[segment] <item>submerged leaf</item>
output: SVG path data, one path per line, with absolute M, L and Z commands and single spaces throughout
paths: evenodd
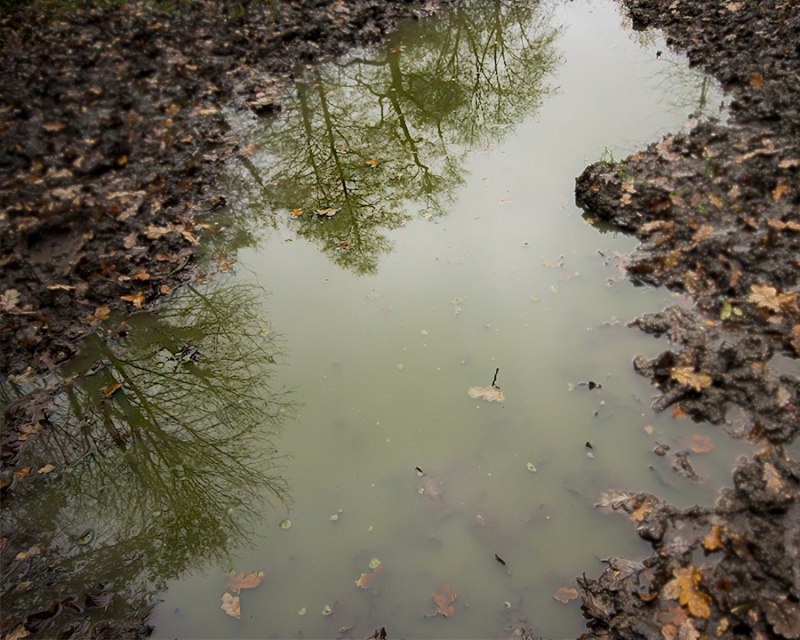
M 556 600 L 564 604 L 566 604 L 572 600 L 576 599 L 578 597 L 578 593 L 576 589 L 572 588 L 565 587 L 561 587 L 553 596 Z
M 239 619 L 241 618 L 240 603 L 239 596 L 234 596 L 226 592 L 221 597 L 221 607 L 225 613 L 232 617 Z
M 450 584 L 446 582 L 440 586 L 439 592 L 433 593 L 431 597 L 435 605 L 435 610 L 427 612 L 425 617 L 434 617 L 441 614 L 444 617 L 452 617 L 455 613 L 455 609 L 452 603 L 456 601 L 457 595 L 453 593 Z
M 685 568 L 674 569 L 672 573 L 675 577 L 666 584 L 662 592 L 665 597 L 671 599 L 677 599 L 682 606 L 686 607 L 692 617 L 705 619 L 710 617 L 711 613 L 710 607 L 711 597 L 698 589 L 702 577 L 696 567 L 690 566 Z

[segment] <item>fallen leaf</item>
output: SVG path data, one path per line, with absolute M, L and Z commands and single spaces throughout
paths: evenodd
M 789 184 L 785 178 L 781 178 L 778 182 L 772 193 L 772 197 L 774 201 L 778 201 L 789 189 Z
M 107 398 L 112 395 L 123 386 L 121 383 L 115 380 L 111 380 L 113 381 L 105 385 L 102 389 L 105 398 Z
M 145 281 L 150 279 L 151 276 L 145 269 L 141 268 L 131 277 L 135 280 Z
M 37 473 L 40 474 L 46 474 L 51 472 L 55 470 L 56 466 L 52 464 L 48 464 L 38 469 Z
M 239 596 L 234 596 L 226 592 L 221 597 L 221 607 L 225 613 L 232 617 L 239 619 L 241 618 L 240 603 Z
M 335 215 L 341 208 L 332 208 L 328 208 L 315 210 L 318 215 L 331 217 Z
M 501 391 L 498 387 L 489 386 L 485 387 L 473 387 L 469 388 L 468 393 L 469 397 L 475 399 L 482 399 L 488 402 L 503 402 L 505 399 Z
M 764 464 L 763 475 L 766 489 L 769 493 L 774 494 L 781 492 L 784 488 L 784 482 L 779 471 L 771 463 L 767 462 Z
M 303 211 L 299 208 L 294 208 L 290 213 L 291 216 L 296 218 L 302 215 Z
M 579 596 L 577 590 L 573 588 L 561 587 L 553 596 L 556 600 L 564 604 L 566 604 L 570 601 L 575 599 Z
M 457 595 L 453 593 L 450 584 L 446 582 L 440 586 L 439 592 L 433 593 L 431 597 L 435 605 L 435 610 L 426 613 L 426 617 L 434 617 L 440 614 L 445 617 L 452 617 L 455 613 L 455 609 L 452 603 L 456 601 Z
M 377 159 L 368 159 L 370 160 L 365 160 L 365 164 L 374 167 L 376 167 L 379 163 Z
M 645 499 L 637 506 L 631 514 L 630 519 L 635 522 L 639 522 L 643 521 L 646 515 L 652 512 L 652 505 L 649 499 Z
M 703 546 L 706 551 L 713 551 L 722 547 L 721 533 L 721 529 L 720 525 L 712 525 L 708 534 L 703 538 L 702 543 Z
M 6 311 L 10 311 L 16 308 L 18 303 L 20 300 L 20 293 L 15 289 L 8 289 L 2 294 L 0 294 L 0 310 Z
M 53 122 L 45 122 L 41 127 L 47 132 L 54 133 L 59 132 L 66 128 L 66 124 L 59 122 L 51 121 Z
M 696 372 L 693 367 L 675 367 L 670 370 L 670 377 L 682 385 L 691 387 L 697 391 L 710 387 L 713 383 L 713 379 L 708 374 L 701 372 Z
M 698 434 L 692 434 L 688 439 L 689 443 L 687 448 L 694 453 L 706 453 L 711 451 L 714 449 L 714 445 L 709 436 Z
M 124 301 L 129 302 L 137 309 L 141 309 L 144 301 L 145 301 L 145 297 L 142 291 L 138 291 L 135 295 L 121 296 L 120 299 Z
M 174 225 L 164 226 L 159 226 L 150 224 L 146 227 L 144 231 L 145 235 L 151 240 L 158 239 L 165 235 L 169 233 L 177 230 Z
M 563 257 L 559 257 L 559 259 L 554 259 L 543 257 L 542 260 L 543 265 L 549 268 L 559 268 L 564 267 L 564 262 Z
M 26 550 L 18 552 L 15 556 L 15 560 L 23 560 L 40 555 L 44 549 L 39 545 L 35 545 Z
M 687 413 L 681 408 L 679 404 L 673 404 L 672 413 L 672 417 L 677 420 L 677 419 L 681 419 L 687 416 Z
M 750 84 L 753 88 L 757 88 L 759 89 L 763 87 L 763 75 L 757 72 L 752 72 L 750 76 Z
M 234 594 L 238 594 L 241 589 L 251 589 L 259 586 L 264 580 L 264 572 L 253 572 L 247 575 L 243 572 L 241 572 L 237 575 L 234 571 L 232 571 L 226 575 L 226 582 L 229 588 Z
M 756 303 L 758 307 L 762 307 L 777 312 L 781 311 L 779 298 L 776 289 L 767 285 L 751 284 L 751 292 L 747 300 Z
M 356 585 L 363 589 L 370 589 L 376 586 L 377 579 L 383 570 L 383 564 L 376 558 L 374 558 L 370 563 L 370 572 L 361 573 L 360 577 L 355 582 Z
M 22 640 L 30 635 L 30 631 L 27 630 L 24 624 L 19 624 L 8 636 L 4 636 L 4 640 Z
M 689 566 L 690 567 L 673 569 L 674 578 L 664 586 L 662 593 L 666 598 L 676 600 L 683 606 L 687 608 L 692 617 L 705 619 L 710 617 L 711 613 L 709 604 L 711 600 L 710 596 L 699 590 L 701 575 L 697 567 Z

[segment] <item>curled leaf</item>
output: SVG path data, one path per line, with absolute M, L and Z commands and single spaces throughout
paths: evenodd
M 229 589 L 235 594 L 239 593 L 241 589 L 248 589 L 255 588 L 264 582 L 264 573 L 260 571 L 251 573 L 246 575 L 243 571 L 237 575 L 235 571 L 231 571 L 226 577 L 226 581 Z
M 501 391 L 498 387 L 488 386 L 486 387 L 471 387 L 468 391 L 469 397 L 475 399 L 482 399 L 488 402 L 503 402 L 505 399 Z
M 241 618 L 240 603 L 239 596 L 234 596 L 226 592 L 221 597 L 221 607 L 225 613 L 232 617 L 239 619 Z

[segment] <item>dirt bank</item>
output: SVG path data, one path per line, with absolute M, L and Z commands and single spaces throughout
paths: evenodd
M 633 366 L 661 392 L 655 407 L 718 425 L 733 436 L 758 442 L 761 452 L 735 470 L 733 485 L 713 508 L 678 510 L 647 493 L 607 495 L 602 506 L 628 514 L 642 538 L 651 542 L 655 552 L 642 563 L 613 558 L 598 580 L 582 578 L 584 612 L 592 630 L 583 638 L 800 638 L 800 465 L 785 452 L 798 435 L 800 320 L 798 301 L 798 258 L 800 254 L 800 21 L 800 4 L 783 2 L 728 2 L 625 0 L 637 26 L 663 28 L 671 45 L 688 53 L 692 62 L 718 77 L 733 97 L 728 124 L 703 123 L 688 132 L 668 136 L 618 163 L 598 163 L 587 168 L 577 181 L 576 196 L 588 216 L 611 222 L 642 240 L 627 267 L 633 279 L 686 293 L 688 303 L 638 318 L 633 324 L 650 334 L 668 336 L 672 347 L 652 360 L 637 356 Z M 690 460 L 684 455 L 679 470 L 692 478 Z

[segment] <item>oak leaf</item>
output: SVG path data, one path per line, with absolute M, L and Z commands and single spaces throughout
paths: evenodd
M 755 284 L 751 286 L 751 292 L 747 300 L 756 303 L 758 307 L 762 307 L 777 312 L 781 312 L 780 302 L 776 288 L 766 285 Z
M 711 597 L 699 589 L 701 578 L 699 570 L 693 566 L 673 569 L 674 578 L 664 586 L 662 593 L 666 598 L 676 600 L 687 609 L 692 617 L 705 619 L 710 617 L 711 613 L 710 607 Z
M 485 387 L 471 387 L 468 391 L 469 397 L 475 399 L 482 399 L 488 402 L 503 402 L 505 399 L 503 394 L 499 388 L 492 386 Z
M 264 580 L 264 572 L 253 572 L 247 575 L 243 572 L 241 572 L 237 575 L 234 570 L 226 575 L 226 581 L 229 589 L 235 594 L 239 593 L 241 589 L 251 589 L 259 586 Z
M 240 601 L 239 596 L 234 596 L 226 592 L 221 597 L 221 607 L 225 613 L 232 617 L 239 619 L 241 618 Z
M 673 367 L 670 371 L 670 377 L 682 385 L 691 387 L 697 391 L 710 387 L 714 381 L 708 374 L 701 372 L 696 372 L 693 367 Z
M 452 603 L 456 601 L 457 595 L 453 593 L 450 584 L 446 582 L 440 586 L 439 592 L 433 593 L 431 597 L 435 605 L 435 610 L 426 613 L 426 617 L 434 617 L 440 614 L 444 617 L 452 617 L 455 613 L 455 609 Z

